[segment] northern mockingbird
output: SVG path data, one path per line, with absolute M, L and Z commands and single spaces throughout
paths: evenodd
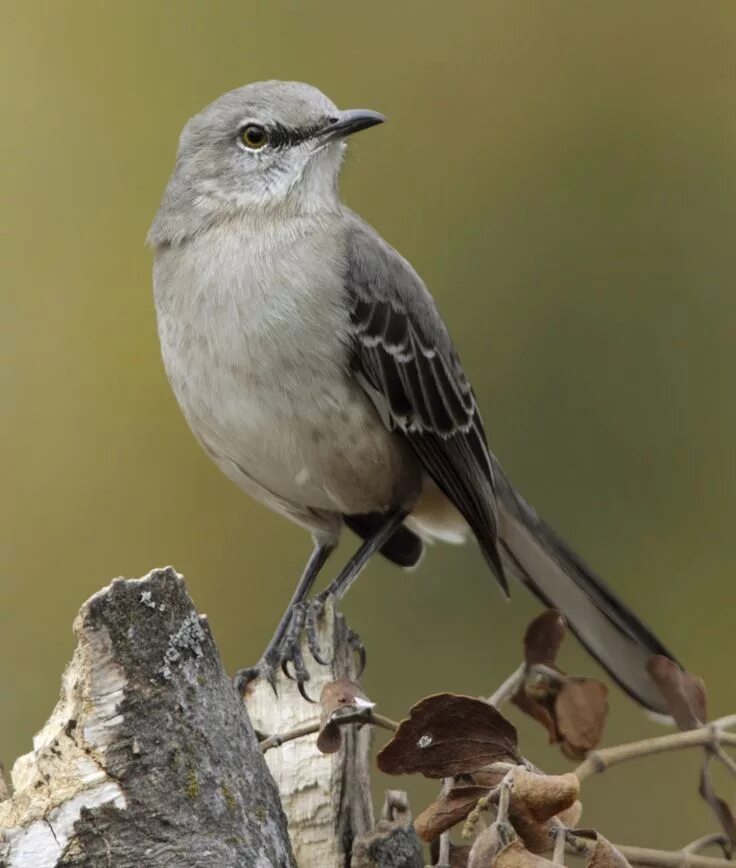
M 154 290 L 163 359 L 173 390 L 191 429 L 210 457 L 241 489 L 311 532 L 315 546 L 288 608 L 259 664 L 237 674 L 238 686 L 291 660 L 302 688 L 306 675 L 298 640 L 305 627 L 315 656 L 314 617 L 329 593 L 340 599 L 376 551 L 404 568 L 416 565 L 428 540 L 460 542 L 471 532 L 505 593 L 509 576 L 521 581 L 548 606 L 561 610 L 578 639 L 631 697 L 655 712 L 666 712 L 665 701 L 646 670 L 652 654 L 671 656 L 657 638 L 516 492 L 488 446 L 475 396 L 432 298 L 412 266 L 338 199 L 338 179 L 348 136 L 384 121 L 380 113 L 364 110 L 341 111 L 321 92 L 307 84 L 272 81 L 247 85 L 222 96 L 190 120 L 182 131 L 174 171 L 147 239 L 155 251 Z M 307 604 L 308 593 L 346 525 L 365 541 L 326 591 Z

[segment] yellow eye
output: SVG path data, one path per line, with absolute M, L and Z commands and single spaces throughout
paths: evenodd
M 255 124 L 249 124 L 241 132 L 240 137 L 243 144 L 248 148 L 252 150 L 258 150 L 264 147 L 268 141 L 268 136 L 266 130 L 262 126 Z

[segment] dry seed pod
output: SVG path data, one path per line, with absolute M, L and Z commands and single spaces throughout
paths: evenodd
M 534 817 L 525 803 L 515 798 L 512 793 L 509 808 L 509 819 L 525 848 L 532 853 L 537 854 L 549 852 L 553 847 L 552 826 L 550 821 L 541 822 Z
M 442 793 L 415 818 L 414 825 L 415 830 L 420 839 L 429 842 L 436 838 L 443 832 L 466 818 L 475 807 L 479 799 L 490 791 L 487 787 L 468 785 L 454 787 L 447 793 Z
M 573 805 L 579 796 L 579 782 L 577 776 L 571 773 L 557 776 L 551 775 L 535 774 L 519 766 L 514 772 L 513 798 L 524 802 L 534 819 L 543 822 L 550 819 Z
M 587 868 L 631 868 L 630 864 L 622 854 L 606 839 L 602 835 L 597 835 L 595 847 L 590 852 L 587 858 L 586 863 Z
M 367 698 L 357 683 L 347 679 L 339 679 L 325 685 L 322 689 L 320 697 L 321 711 L 321 726 L 317 739 L 317 747 L 324 754 L 336 753 L 340 749 L 341 743 L 341 737 L 340 726 L 334 721 L 334 715 L 342 709 L 369 709 L 374 705 Z
M 583 759 L 588 752 L 596 747 L 601 741 L 608 711 L 608 688 L 601 682 L 594 679 L 570 678 L 562 687 L 555 700 L 554 710 L 562 751 L 568 756 L 574 759 Z
M 554 866 L 554 863 L 542 857 L 529 852 L 523 845 L 521 841 L 517 839 L 506 846 L 498 855 L 493 863 L 493 868 L 549 868 L 549 866 Z M 490 868 L 491 862 L 487 866 Z
M 569 829 L 574 829 L 579 825 L 583 811 L 582 803 L 578 800 L 576 800 L 571 807 L 559 813 L 558 818 L 562 824 L 566 826 Z

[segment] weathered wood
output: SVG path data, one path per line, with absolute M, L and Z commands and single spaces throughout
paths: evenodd
M 180 576 L 166 568 L 139 580 L 117 580 L 85 602 L 75 623 L 78 646 L 63 679 L 61 698 L 48 723 L 34 740 L 34 750 L 16 762 L 12 774 L 14 795 L 0 804 L 0 865 L 10 868 L 59 868 L 109 866 L 116 868 L 186 868 L 295 868 L 278 795 L 241 702 L 223 669 L 205 617 L 197 615 Z
M 380 821 L 373 833 L 355 841 L 350 868 L 423 868 L 424 862 L 420 843 L 413 827 L 407 794 L 403 791 L 389 790 L 386 794 Z
M 317 749 L 315 734 L 290 741 L 266 753 L 266 760 L 276 782 L 288 820 L 289 830 L 298 868 L 342 868 L 349 865 L 354 839 L 371 833 L 374 826 L 370 787 L 370 751 L 371 727 L 348 725 L 342 727 L 342 747 L 338 753 L 323 756 Z M 321 706 L 304 701 L 295 683 L 279 673 L 276 682 L 278 702 L 270 685 L 264 680 L 253 682 L 246 697 L 247 712 L 256 729 L 266 735 L 287 732 L 305 723 L 319 719 Z M 342 616 L 329 604 L 319 624 L 319 643 L 324 652 L 332 658 L 329 666 L 316 664 L 303 642 L 304 659 L 311 677 L 306 686 L 310 696 L 318 700 L 323 685 L 340 678 L 358 678 L 356 658 L 347 641 L 348 628 Z

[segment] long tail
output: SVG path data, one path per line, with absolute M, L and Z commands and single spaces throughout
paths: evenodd
M 653 712 L 668 714 L 663 696 L 647 672 L 647 664 L 653 655 L 662 655 L 675 659 L 650 630 L 535 512 L 515 490 L 494 458 L 494 471 L 499 505 L 500 549 L 506 574 L 515 576 L 549 607 L 559 610 L 565 617 L 572 631 L 589 652 L 633 699 Z

